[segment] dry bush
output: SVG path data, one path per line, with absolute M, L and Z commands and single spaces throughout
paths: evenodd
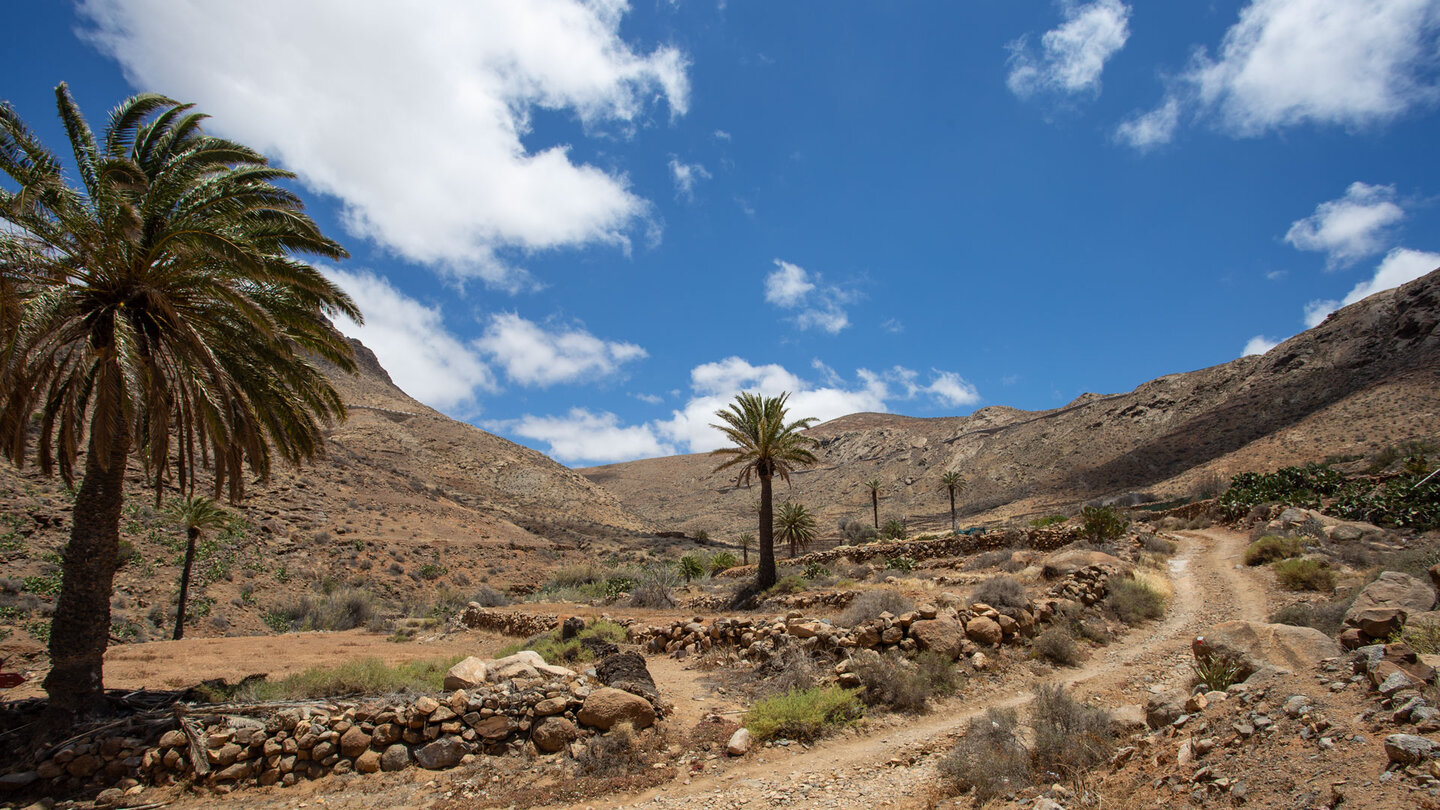
M 852 601 L 850 605 L 836 620 L 837 624 L 846 627 L 854 627 L 877 618 L 881 613 L 888 612 L 896 616 L 914 609 L 913 603 L 896 590 L 888 588 L 880 588 L 863 592 Z
M 1127 624 L 1138 624 L 1146 620 L 1159 619 L 1164 615 L 1166 604 L 1165 594 L 1152 583 L 1138 576 L 1133 576 L 1110 580 L 1106 606 L 1114 616 Z
M 482 586 L 475 595 L 472 601 L 484 607 L 494 607 L 507 606 L 511 603 L 509 598 L 502 593 L 488 586 Z
M 926 710 L 927 700 L 933 696 L 950 694 L 955 689 L 957 677 L 953 663 L 932 651 L 921 652 L 912 662 L 895 653 L 861 657 L 857 659 L 856 674 L 860 677 L 863 688 L 861 697 L 867 705 L 883 707 L 891 711 L 919 714 Z
M 760 679 L 764 692 L 782 694 L 794 691 L 810 689 L 818 685 L 821 674 L 821 666 L 809 652 L 798 647 L 787 647 L 769 658 L 756 668 L 755 675 Z
M 649 760 L 658 756 L 664 743 L 657 732 L 637 732 L 630 722 L 620 722 L 613 726 L 608 732 L 592 737 L 586 745 L 578 760 L 581 771 L 586 775 L 601 776 L 617 776 L 635 772 L 648 767 Z
M 1343 628 L 1343 617 L 1353 602 L 1353 595 L 1350 599 L 1315 604 L 1303 602 L 1290 605 L 1275 612 L 1270 618 L 1270 622 L 1297 626 L 1308 627 L 1319 630 L 1329 636 L 1336 636 Z
M 1245 550 L 1243 556 L 1244 563 L 1249 566 L 1255 566 L 1290 558 L 1301 556 L 1304 552 L 1304 544 L 1297 537 L 1286 537 L 1275 535 L 1265 535 L 1250 544 Z
M 1081 652 L 1073 634 L 1063 626 L 1053 625 L 1035 639 L 1032 645 L 1032 654 L 1059 666 L 1075 666 L 1081 661 Z
M 327 594 L 303 595 L 297 599 L 273 608 L 267 613 L 266 620 L 273 628 L 299 631 L 320 630 L 342 631 L 364 626 L 375 614 L 375 597 L 367 591 L 351 588 L 346 588 Z
M 1281 587 L 1293 591 L 1307 590 L 1324 592 L 1333 591 L 1335 584 L 1335 575 L 1333 569 L 1325 562 L 1321 560 L 1300 558 L 1283 560 L 1272 566 Z
M 1109 759 L 1117 737 L 1113 722 L 1104 709 L 1075 699 L 1060 686 L 1045 685 L 1038 688 L 1030 708 L 1030 720 L 1033 733 L 1032 762 L 1033 770 L 1047 782 L 1057 778 L 1069 780 Z
M 979 554 L 966 561 L 962 570 L 981 570 L 998 567 L 1011 561 L 1014 551 L 1007 549 L 998 549 Z
M 606 569 L 597 562 L 581 562 L 566 565 L 556 570 L 551 577 L 550 584 L 559 588 L 576 588 L 583 585 L 604 581 L 607 575 Z
M 993 799 L 1024 788 L 1030 785 L 1029 753 L 1020 740 L 1017 725 L 1017 715 L 1013 709 L 989 708 L 985 714 L 971 719 L 965 736 L 937 764 L 943 783 L 957 792 L 971 789 L 976 805 L 982 805 Z
M 1170 540 L 1155 534 L 1150 534 L 1142 536 L 1142 547 L 1145 551 L 1166 556 L 1173 555 L 1176 551 L 1178 547 L 1176 543 Z
M 1011 577 L 1002 575 L 990 578 L 979 584 L 972 594 L 972 600 L 981 602 L 997 609 L 1024 609 L 1030 602 L 1024 585 Z

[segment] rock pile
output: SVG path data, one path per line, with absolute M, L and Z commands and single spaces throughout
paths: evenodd
M 548 632 L 560 624 L 560 616 L 545 614 L 530 614 L 486 608 L 472 601 L 454 620 L 456 624 L 468 628 L 501 633 L 507 635 L 527 638 Z
M 832 549 L 806 554 L 786 562 L 802 566 L 812 563 L 828 564 L 844 560 L 858 563 L 876 559 L 908 558 L 918 560 L 971 555 L 1004 548 L 1030 548 L 1041 551 L 1053 551 L 1076 541 L 1079 536 L 1079 527 L 1062 525 L 1042 528 L 1009 529 L 974 535 L 951 535 L 934 539 L 893 542 L 879 542 L 856 546 L 838 546 Z
M 1078 568 L 1060 578 L 1049 590 L 1048 594 L 1051 598 L 1069 600 L 1089 606 L 1103 601 L 1108 593 L 1108 584 L 1111 577 L 1122 573 L 1121 566 L 1108 564 L 1092 564 Z
M 289 785 L 334 774 L 394 771 L 414 766 L 434 770 L 451 768 L 480 756 L 523 752 L 531 746 L 540 753 L 582 754 L 583 740 L 624 720 L 638 729 L 653 725 L 659 715 L 659 695 L 641 659 L 633 653 L 612 655 L 598 666 L 626 679 L 615 688 L 594 677 L 532 661 L 539 655 L 523 654 L 484 663 L 481 683 L 436 696 L 424 695 L 410 699 L 275 707 L 256 706 L 218 711 L 202 706 L 178 709 L 172 729 L 149 739 L 104 736 L 74 742 L 44 753 L 33 770 L 0 776 L 0 789 L 55 796 L 105 788 L 122 791 L 144 784 L 166 784 L 186 780 L 224 792 L 243 785 Z M 492 675 L 507 672 L 517 673 L 500 681 Z M 652 699 L 635 694 L 648 690 Z

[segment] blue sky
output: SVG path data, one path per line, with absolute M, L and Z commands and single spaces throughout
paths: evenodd
M 358 299 L 368 323 L 341 325 L 367 342 L 406 392 L 439 409 L 576 465 L 714 448 L 713 412 L 740 390 L 790 391 L 796 417 L 883 410 L 919 416 L 963 415 L 985 405 L 1054 408 L 1085 392 L 1125 391 L 1153 377 L 1222 363 L 1295 335 L 1337 306 L 1440 267 L 1440 0 L 1248 0 L 1244 2 L 696 2 L 593 0 L 212 3 L 172 0 L 29 3 L 12 10 L 0 95 L 59 149 L 52 87 L 66 80 L 95 125 L 123 95 L 157 90 L 213 114 L 209 129 L 259 148 L 293 171 L 313 215 L 354 257 L 326 270 Z

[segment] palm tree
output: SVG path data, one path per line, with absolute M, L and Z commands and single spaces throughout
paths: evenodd
M 730 457 L 715 468 L 716 472 L 738 466 L 737 485 L 748 485 L 752 476 L 760 480 L 760 497 L 758 537 L 759 562 L 756 582 L 759 589 L 770 588 L 777 580 L 773 543 L 773 517 L 772 478 L 777 475 L 787 482 L 794 468 L 816 464 L 816 458 L 810 450 L 818 442 L 800 433 L 816 421 L 812 417 L 786 423 L 788 392 L 773 398 L 747 392 L 739 394 L 729 407 L 716 412 L 723 424 L 715 425 L 735 446 L 717 449 L 711 455 Z
M 755 537 L 752 533 L 746 532 L 739 535 L 738 542 L 742 550 L 743 560 L 743 564 L 748 565 L 748 552 L 755 544 Z
M 23 466 L 34 432 L 40 469 L 74 486 L 77 463 L 84 457 L 49 643 L 51 669 L 43 684 L 50 697 L 50 722 L 57 725 L 103 709 L 102 659 L 108 640 L 111 589 L 118 562 L 119 524 L 129 455 L 138 455 L 145 485 L 161 488 L 170 480 L 193 491 L 198 468 L 212 467 L 215 493 L 241 498 L 246 470 L 265 480 L 274 454 L 295 464 L 324 452 L 323 428 L 345 415 L 342 400 L 312 358 L 320 358 L 353 372 L 352 349 L 326 316 L 360 317 L 350 298 L 292 252 L 342 259 L 346 251 L 321 233 L 293 193 L 275 184 L 294 175 L 269 166 L 266 157 L 242 145 L 205 134 L 193 108 L 154 94 L 132 96 L 113 110 L 98 140 L 63 84 L 56 88 L 57 105 L 74 157 L 78 188 L 68 185 L 59 160 L 43 146 L 9 105 L 0 104 L 0 170 L 10 181 L 0 192 L 0 273 L 18 311 L 0 343 L 0 453 Z
M 948 471 L 941 475 L 941 483 L 947 489 L 949 494 L 952 523 L 952 533 L 957 530 L 955 498 L 958 491 L 964 489 L 966 482 L 958 471 Z
M 187 543 L 179 590 L 177 612 L 173 640 L 182 640 L 191 575 L 198 540 L 203 530 L 227 525 L 232 517 L 211 498 L 191 495 L 174 503 L 171 510 L 174 517 L 187 531 Z
M 879 478 L 874 478 L 865 482 L 864 485 L 869 491 L 872 503 L 872 514 L 874 522 L 874 527 L 878 530 L 880 525 L 878 521 L 878 494 L 882 484 Z
M 794 558 L 798 552 L 806 549 L 817 538 L 817 523 L 813 514 L 802 504 L 787 500 L 782 504 L 776 519 L 777 530 L 777 539 L 789 545 L 789 557 Z

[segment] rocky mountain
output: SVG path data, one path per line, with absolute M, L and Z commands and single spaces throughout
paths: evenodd
M 1029 412 L 1000 406 L 983 408 L 966 417 L 924 419 L 877 413 L 852 414 L 817 426 L 808 431 L 819 443 L 819 465 L 794 475 L 790 488 L 778 484 L 777 498 L 793 497 L 819 513 L 823 530 L 832 531 L 840 518 L 870 521 L 869 478 L 882 480 L 880 520 L 906 518 L 912 527 L 949 528 L 948 498 L 938 479 L 944 471 L 959 470 L 969 483 L 958 504 L 966 522 L 1061 512 L 1085 500 L 1144 492 L 1160 499 L 1188 495 L 1234 473 L 1339 457 L 1358 457 L 1410 439 L 1436 439 L 1440 416 L 1440 275 L 1440 271 L 1346 307 L 1262 356 L 1250 356 L 1209 368 L 1156 378 L 1125 394 L 1085 394 L 1061 408 Z M 732 479 L 712 473 L 713 460 L 701 454 L 635 461 L 580 470 L 591 480 L 615 493 L 628 507 L 668 528 L 728 535 L 751 528 L 757 492 L 734 488 Z

